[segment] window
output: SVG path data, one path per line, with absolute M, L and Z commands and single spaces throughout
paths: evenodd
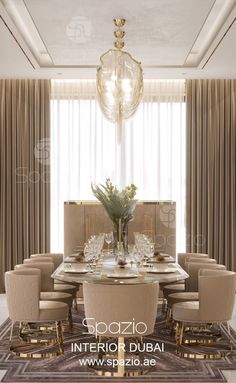
M 95 98 L 95 81 L 55 81 L 52 84 L 51 117 L 51 252 L 63 251 L 63 206 L 65 200 L 90 200 L 94 198 L 91 192 L 91 182 L 102 183 L 108 178 L 121 187 L 133 182 L 138 188 L 138 198 L 142 200 L 176 200 L 177 220 L 177 251 L 185 251 L 185 224 L 184 220 L 185 204 L 185 116 L 184 81 L 146 82 L 143 101 L 133 119 L 126 122 L 123 127 L 122 140 L 121 145 L 117 145 L 115 126 L 107 121 L 103 116 Z

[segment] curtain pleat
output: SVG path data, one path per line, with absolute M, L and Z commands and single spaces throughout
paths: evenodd
M 0 80 L 0 193 L 0 292 L 4 291 L 4 272 L 13 268 L 15 264 L 20 263 L 32 253 L 50 251 L 50 161 L 49 157 L 50 119 L 50 81 L 46 80 Z
M 187 140 L 186 174 L 187 180 L 186 218 L 187 242 L 187 251 L 206 252 L 220 263 L 225 264 L 229 269 L 236 270 L 236 216 L 235 212 L 236 198 L 236 160 L 235 156 L 236 148 L 236 118 L 235 114 L 236 98 L 236 80 L 187 80 L 186 85 L 187 124 L 186 128 Z

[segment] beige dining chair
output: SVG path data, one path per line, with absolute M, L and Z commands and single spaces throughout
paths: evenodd
M 77 294 L 80 284 L 76 285 L 72 283 L 68 283 L 54 279 L 55 286 L 55 290 L 58 291 L 64 291 L 69 293 L 73 295 L 74 303 L 74 308 L 77 312 Z M 58 268 L 63 261 L 63 254 L 61 253 L 41 253 L 37 254 L 31 254 L 30 259 L 38 259 L 43 260 L 45 257 L 45 259 L 53 261 L 54 265 L 54 271 Z M 71 286 L 71 288 L 68 287 Z
M 186 281 L 186 279 L 184 282 L 180 283 L 174 283 L 163 286 L 163 299 L 162 312 L 166 311 L 166 315 L 168 311 L 167 300 L 169 294 L 184 292 L 186 289 L 185 285 Z M 186 259 L 187 261 L 191 259 L 197 262 L 204 259 L 205 262 L 208 262 L 209 259 L 208 254 L 194 253 L 179 253 L 178 256 L 178 261 L 181 267 L 186 271 Z M 211 259 L 209 262 L 212 263 Z
M 185 339 L 185 327 L 191 325 L 197 325 L 216 324 L 220 326 L 224 323 L 227 322 L 229 337 L 230 339 L 230 329 L 229 322 L 232 316 L 235 298 L 236 273 L 231 271 L 221 270 L 199 269 L 199 301 L 190 301 L 173 304 L 172 311 L 173 319 L 176 323 L 176 337 L 177 353 L 182 356 L 190 357 L 194 357 L 211 358 L 225 356 L 225 353 L 208 354 L 204 352 L 201 354 L 198 353 L 190 355 L 184 351 L 181 351 L 181 347 L 183 343 L 186 343 L 187 339 Z M 202 340 L 200 338 L 199 343 L 201 344 Z
M 74 307 L 77 311 L 77 299 L 76 301 L 77 293 L 77 286 L 70 284 L 62 283 L 64 284 L 59 284 L 52 278 L 51 277 L 51 282 L 53 285 L 53 290 L 57 292 L 62 292 L 71 294 L 73 298 L 74 303 Z M 28 263 L 33 264 L 34 262 L 38 262 L 43 263 L 43 262 L 47 263 L 51 263 L 54 265 L 53 269 L 55 270 L 55 264 L 53 260 L 53 257 L 47 256 L 42 256 L 37 255 L 37 258 L 36 256 L 28 259 L 24 259 L 24 264 Z
M 20 357 L 32 358 L 54 356 L 64 353 L 62 323 L 63 321 L 68 319 L 68 308 L 66 304 L 62 302 L 44 301 L 40 301 L 41 277 L 40 269 L 31 268 L 26 269 L 21 269 L 5 272 L 5 280 L 7 303 L 10 320 L 11 319 L 12 323 L 10 335 L 10 350 Z M 56 327 L 56 335 L 58 350 L 56 353 L 49 352 L 42 353 L 31 351 L 22 352 L 26 346 L 32 345 L 31 343 L 25 342 L 12 346 L 12 334 L 15 323 L 20 323 L 22 322 L 44 324 L 42 323 L 54 322 Z
M 226 270 L 226 266 L 224 265 L 217 264 L 214 259 L 215 262 L 206 262 L 205 260 L 201 260 L 200 262 L 191 261 L 186 265 L 187 273 L 188 273 L 190 278 L 186 279 L 186 291 L 189 292 L 198 292 L 199 271 L 201 269 Z
M 54 270 L 55 270 L 60 266 L 63 261 L 63 259 L 64 257 L 62 253 L 39 253 L 35 254 L 31 254 L 30 258 L 40 258 L 44 257 L 46 259 L 48 258 L 53 260 L 54 266 Z M 56 280 L 56 283 L 61 284 L 65 283 L 64 282 L 59 280 Z
M 184 270 L 185 268 L 185 261 L 186 257 L 201 258 L 209 258 L 208 254 L 202 253 L 189 253 L 185 252 L 187 253 L 178 253 L 177 257 L 178 263 Z
M 201 269 L 226 270 L 226 266 L 212 263 L 202 262 L 206 260 L 201 259 L 201 262 L 188 262 L 187 267 L 187 271 L 190 277 L 186 281 L 186 292 L 175 293 L 169 294 L 167 298 L 167 309 L 166 322 L 168 327 L 172 322 L 172 308 L 173 304 L 181 302 L 190 301 L 195 301 L 199 300 L 198 288 L 199 274 L 199 270 Z
M 125 343 L 124 339 L 127 337 L 136 337 L 140 338 L 146 335 L 153 333 L 156 318 L 159 292 L 159 282 L 151 282 L 153 283 L 133 284 L 121 284 L 123 285 L 108 284 L 84 283 L 83 289 L 84 295 L 84 300 L 85 316 L 87 319 L 88 332 L 92 333 L 98 337 L 109 338 L 118 338 L 118 360 L 126 358 L 121 346 Z M 93 328 L 95 323 L 103 322 L 107 326 L 102 329 L 102 333 L 94 334 Z M 118 370 L 113 376 L 125 376 L 125 368 L 119 364 Z M 132 327 L 132 331 L 126 332 L 127 323 L 135 323 L 139 325 Z M 120 329 L 117 328 L 116 323 L 120 323 Z
M 212 264 L 217 264 L 216 260 L 211 258 L 195 257 L 186 257 L 185 261 L 185 265 L 184 268 L 187 273 L 188 271 L 188 264 L 189 262 L 194 263 L 194 262 L 199 263 L 199 262 L 203 263 Z
M 169 294 L 178 293 L 186 291 L 186 279 L 185 282 L 183 285 L 179 284 L 173 284 L 165 285 L 163 288 L 163 295 L 166 300 L 167 300 Z M 196 262 L 196 263 L 200 262 L 208 264 L 215 264 L 216 262 L 215 260 L 205 257 L 205 253 L 203 257 L 200 257 L 197 255 L 192 256 L 186 255 L 184 263 L 184 269 L 187 273 L 188 265 L 188 264 L 191 260 L 191 262 Z
M 31 254 L 30 257 L 30 258 L 41 257 L 47 257 L 45 258 L 49 257 L 52 258 L 55 266 L 55 270 L 63 261 L 63 254 L 61 253 L 39 253 L 35 254 Z
M 53 301 L 57 301 L 61 302 L 66 303 L 68 307 L 68 311 L 69 327 L 71 329 L 73 325 L 72 319 L 72 315 L 71 311 L 73 299 L 72 295 L 68 293 L 58 291 L 54 291 L 54 282 L 50 275 L 53 273 L 54 268 L 54 264 L 51 262 L 39 262 L 41 261 L 28 262 L 25 260 L 24 264 L 16 265 L 14 270 L 32 268 L 36 268 L 40 270 L 41 276 L 41 281 L 40 300 Z

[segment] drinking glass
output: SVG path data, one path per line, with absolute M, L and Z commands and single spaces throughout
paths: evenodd
M 155 243 L 153 243 L 149 242 L 146 246 L 146 255 L 148 259 L 152 258 L 154 255 L 154 251 Z
M 108 232 L 110 233 L 105 233 L 105 241 L 108 245 L 108 251 L 109 253 L 110 245 L 113 241 L 113 232 Z

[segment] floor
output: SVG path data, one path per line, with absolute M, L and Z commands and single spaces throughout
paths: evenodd
M 0 325 L 7 319 L 8 315 L 7 309 L 6 298 L 5 294 L 0 294 Z M 236 381 L 236 371 L 223 371 L 228 383 L 235 383 Z M 231 323 L 231 325 L 236 331 L 236 303 Z M 4 370 L 0 370 L 0 382 L 1 382 L 3 378 L 6 371 Z

